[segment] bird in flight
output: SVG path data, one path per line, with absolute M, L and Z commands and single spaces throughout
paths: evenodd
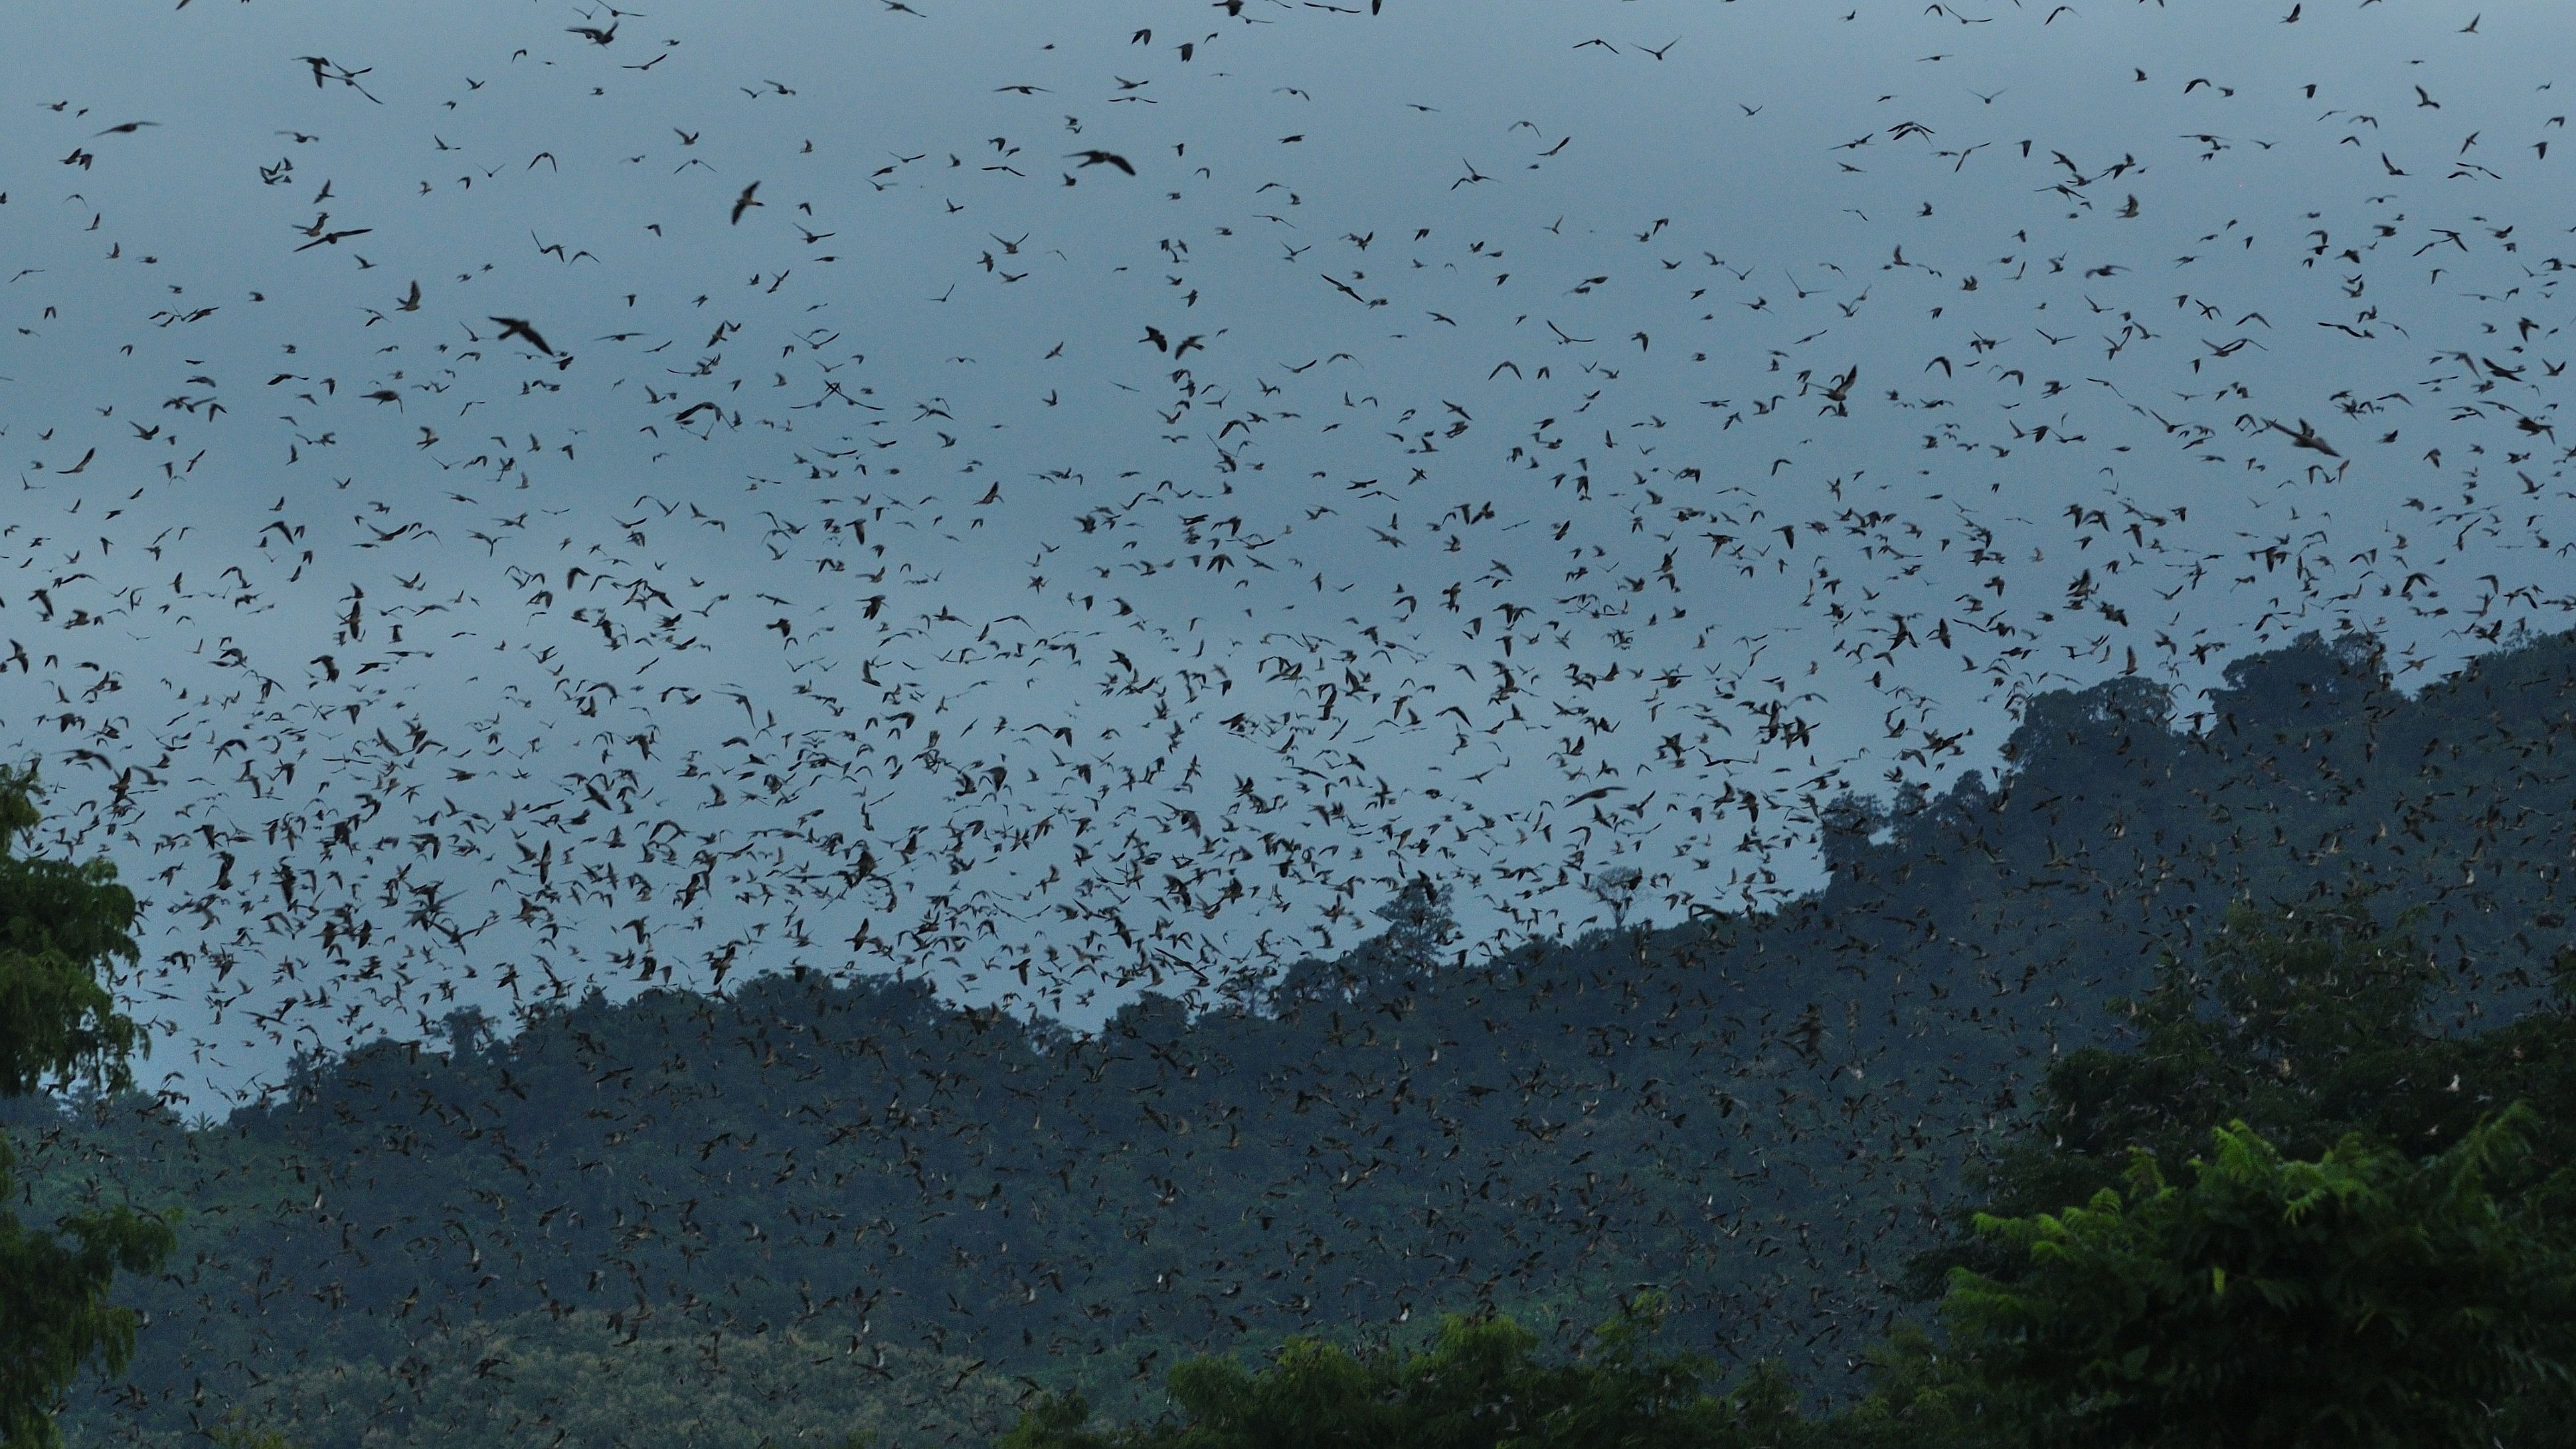
M 501 325 L 500 340 L 506 340 L 514 336 L 523 338 L 538 351 L 550 357 L 560 355 L 543 338 L 526 319 L 498 316 L 492 316 L 488 319 Z
M 2307 420 L 2302 417 L 2295 428 L 2281 424 L 2277 420 L 2265 419 L 2266 427 L 2291 437 L 2294 446 L 2319 452 L 2329 457 L 2339 458 L 2343 456 L 2317 433 Z
M 366 234 L 372 231 L 372 228 L 353 228 L 327 232 L 296 248 L 298 252 L 322 245 L 335 245 L 346 238 Z

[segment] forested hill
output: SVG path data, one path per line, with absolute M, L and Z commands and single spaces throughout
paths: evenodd
M 1390 932 L 1340 960 L 1301 964 L 1261 1002 L 1202 1016 L 1150 995 L 1091 1038 L 941 1004 L 921 983 L 761 977 L 720 998 L 672 992 L 561 1005 L 495 1040 L 462 1015 L 445 1050 L 390 1043 L 307 1065 L 270 1101 L 194 1131 L 136 1101 L 103 1104 L 19 1134 L 30 1182 L 187 1208 L 172 1273 L 131 1293 L 152 1310 L 131 1384 L 78 1416 L 81 1436 L 171 1435 L 233 1413 L 295 1419 L 315 1442 L 746 1443 L 880 1427 L 897 1442 L 990 1431 L 1026 1386 L 1084 1383 L 1099 1401 L 1197 1348 L 1264 1345 L 1298 1329 L 1384 1330 L 1485 1301 L 1539 1322 L 1582 1325 L 1641 1284 L 1673 1295 L 1677 1332 L 1726 1356 L 1782 1355 L 1811 1388 L 1828 1391 L 1895 1308 L 1907 1258 L 1929 1242 L 1962 1161 L 2012 1113 L 2047 1057 L 2115 1030 L 2109 1000 L 2141 986 L 2160 949 L 2188 955 L 2234 899 L 2292 903 L 2369 884 L 2457 969 L 2461 1013 L 2508 1011 L 2564 939 L 2562 872 L 2576 843 L 2576 635 L 2511 646 L 2409 697 L 2394 689 L 2370 640 L 2315 640 L 2238 663 L 2193 730 L 2155 685 L 2127 678 L 2032 703 L 2000 780 L 1831 812 L 1828 888 L 1783 910 L 1550 942 L 1458 966 L 1434 885 L 1393 903 Z

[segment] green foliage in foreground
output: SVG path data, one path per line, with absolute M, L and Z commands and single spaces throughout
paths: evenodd
M 1191 1359 L 1166 1381 L 1176 1412 L 1151 1424 L 1095 1429 L 1079 1396 L 1046 1400 L 1025 1414 L 1004 1449 L 1280 1449 L 1338 1444 L 1440 1449 L 1736 1449 L 1740 1446 L 2056 1445 L 2076 1449 L 2147 1449 L 2151 1446 L 2481 1446 L 2503 1426 L 2497 1406 L 2565 1401 L 2576 1350 L 2576 1255 L 2543 1194 L 2497 1195 L 2526 1166 L 2531 1112 L 2519 1107 L 2475 1127 L 2439 1157 L 2417 1162 L 2354 1136 L 2313 1162 L 2286 1158 L 2241 1123 L 2219 1130 L 2185 1185 L 2169 1182 L 2150 1154 L 2138 1153 L 2129 1185 L 2059 1214 L 1980 1218 L 1978 1228 L 2021 1261 L 2011 1282 L 1958 1268 L 1939 1312 L 1946 1343 L 1910 1333 L 1876 1356 L 1877 1389 L 1841 1415 L 1803 1421 L 1778 1370 L 1760 1366 L 1729 1391 L 1709 1389 L 1706 1359 L 1647 1353 L 1651 1311 L 1607 1326 L 1595 1353 L 1576 1363 L 1540 1363 L 1534 1335 L 1507 1319 L 1449 1319 L 1428 1349 L 1350 1351 L 1301 1338 L 1257 1372 L 1227 1358 Z
M 2414 912 L 2383 928 L 2357 893 L 2268 915 L 2240 902 L 2197 960 L 2166 957 L 2149 992 L 2117 1005 L 2133 1036 L 2127 1050 L 2086 1047 L 2051 1065 L 2032 1118 L 2000 1154 L 1971 1174 L 1990 1211 L 2021 1216 L 2088 1197 L 2125 1179 L 2134 1152 L 2144 1148 L 2171 1174 L 2204 1144 L 2211 1125 L 2240 1119 L 2291 1156 L 2319 1157 L 2353 1133 L 2416 1155 L 2437 1151 L 2512 1100 L 2554 1105 L 2523 1128 L 2534 1154 L 2526 1181 L 2576 1163 L 2576 1114 L 2554 1109 L 2576 1097 L 2576 953 L 2561 952 L 2548 998 L 2503 1024 L 2476 1035 L 2436 1031 L 2430 1023 L 2443 975 L 2411 930 Z M 1934 1254 L 1927 1289 L 1937 1292 L 1955 1255 Z M 1989 1261 L 1970 1251 L 1968 1267 Z
M 11 844 L 39 822 L 34 771 L 0 767 L 0 1098 L 19 1098 L 49 1086 L 76 1083 L 118 1091 L 131 1085 L 128 1061 L 145 1044 L 138 1026 L 116 1011 L 104 978 L 113 962 L 137 958 L 130 931 L 136 903 L 104 860 L 84 865 L 18 856 Z M 157 1265 L 174 1245 L 170 1225 L 123 1208 L 94 1208 L 65 1214 L 52 1232 L 22 1224 L 15 1215 L 0 1211 L 0 1447 L 34 1449 L 56 1442 L 52 1410 L 81 1367 L 95 1357 L 117 1371 L 131 1356 L 135 1322 L 132 1312 L 107 1303 L 104 1295 L 119 1270 L 143 1272 Z M 0 1137 L 0 1201 L 9 1198 L 14 1154 Z
M 1226 1357 L 1196 1358 L 1175 1367 L 1166 1383 L 1178 1416 L 1120 1430 L 1094 1429 L 1080 1395 L 1047 1400 L 1029 1411 L 1003 1444 L 1008 1449 L 1276 1449 L 1343 1444 L 1459 1449 L 1483 1446 L 1548 1449 L 1615 1444 L 1645 1449 L 1772 1444 L 1794 1421 L 1794 1394 L 1775 1370 L 1758 1370 L 1734 1391 L 1716 1394 L 1703 1388 L 1712 1366 L 1697 1356 L 1653 1357 L 1644 1348 L 1656 1315 L 1651 1303 L 1602 1329 L 1595 1353 L 1577 1363 L 1549 1364 L 1537 1359 L 1538 1336 L 1507 1318 L 1447 1318 L 1432 1345 L 1417 1352 L 1386 1345 L 1354 1353 L 1311 1337 L 1294 1340 L 1257 1373 Z
M 2492 1407 L 2522 1396 L 2564 1392 L 2576 1351 L 2576 1265 L 2557 1192 L 2497 1194 L 2523 1182 L 2532 1114 L 2520 1106 L 2475 1128 L 2437 1158 L 2418 1163 L 2353 1136 L 2314 1162 L 2287 1159 L 2242 1123 L 2220 1130 L 2188 1187 L 2172 1184 L 2142 1150 L 2126 1194 L 2107 1190 L 2064 1214 L 1980 1219 L 1979 1229 L 2027 1258 L 2026 1271 L 2009 1284 L 1962 1269 L 1940 1307 L 1964 1391 L 1991 1419 L 2023 1427 L 2024 1442 L 2091 1446 L 2230 1445 L 2477 1446 L 2494 1432 Z

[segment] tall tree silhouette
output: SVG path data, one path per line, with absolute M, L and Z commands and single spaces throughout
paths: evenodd
M 33 766 L 20 770 L 0 767 L 0 1096 L 20 1098 L 47 1088 L 80 1085 L 111 1093 L 131 1087 L 130 1060 L 147 1046 L 140 1027 L 117 1010 L 105 978 L 114 961 L 138 958 L 129 934 L 136 903 L 104 859 L 83 864 L 22 856 L 11 847 L 39 823 Z M 51 1410 L 82 1365 L 95 1357 L 120 1370 L 132 1351 L 135 1316 L 104 1298 L 117 1270 L 140 1272 L 156 1267 L 174 1246 L 169 1225 L 123 1207 L 76 1210 L 45 1231 L 0 1211 L 0 1446 L 29 1449 L 57 1442 Z M 14 1155 L 0 1137 L 0 1198 L 6 1198 Z

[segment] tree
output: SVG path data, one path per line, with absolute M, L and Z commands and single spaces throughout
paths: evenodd
M 1452 890 L 1447 884 L 1435 884 L 1427 874 L 1418 874 L 1403 885 L 1392 899 L 1372 909 L 1372 915 L 1389 926 L 1377 943 L 1391 975 L 1397 979 L 1427 975 L 1440 967 L 1442 951 L 1458 933 L 1452 913 Z
M 115 962 L 139 959 L 130 932 L 136 904 L 105 859 L 82 864 L 18 855 L 12 844 L 38 824 L 36 771 L 0 767 L 0 1098 L 79 1085 L 104 1093 L 131 1089 L 130 1061 L 148 1046 L 139 1026 L 117 1010 L 106 980 Z M 0 1211 L 0 1447 L 38 1449 L 57 1440 L 50 1411 L 84 1364 L 97 1357 L 113 1372 L 122 1369 L 131 1352 L 136 1319 L 104 1298 L 117 1271 L 149 1272 L 171 1251 L 175 1241 L 168 1222 L 121 1207 L 86 1208 L 63 1217 L 47 1232 Z M 14 1156 L 0 1137 L 0 1201 L 6 1201 Z
M 2576 1099 L 2576 950 L 2562 950 L 2551 992 L 2535 1008 L 2475 1036 L 2435 1030 L 2430 1018 L 2445 989 L 2441 970 L 2412 932 L 2413 911 L 2381 924 L 2367 892 L 2267 912 L 2239 902 L 2196 958 L 2166 957 L 2149 992 L 2114 1005 L 2134 1035 L 2126 1050 L 2084 1047 L 2051 1063 L 2029 1115 L 1990 1158 L 1968 1165 L 1969 1186 L 1984 1210 L 2005 1217 L 2050 1211 L 2123 1182 L 2133 1148 L 2148 1149 L 2168 1176 L 2182 1172 L 2214 1124 L 2241 1120 L 2288 1156 L 2317 1158 L 2353 1132 L 2414 1155 L 2435 1152 L 2514 1100 L 2554 1105 Z M 1954 1265 L 2006 1276 L 2019 1268 L 1997 1245 L 1971 1232 L 1963 1212 L 1951 1238 L 1908 1267 L 1908 1294 L 1926 1301 L 1942 1294 Z M 2528 1186 L 2576 1164 L 2576 1114 L 2553 1110 L 2529 1125 Z
M 1942 1310 L 1952 1382 L 1950 1422 L 1984 1420 L 2012 1443 L 2127 1449 L 2131 1446 L 2482 1446 L 2497 1430 L 2496 1406 L 2550 1395 L 2562 1408 L 2576 1351 L 2576 1256 L 2565 1221 L 2565 1184 L 2545 1195 L 2498 1196 L 2492 1186 L 2521 1176 L 2533 1114 L 2520 1105 L 2475 1127 L 2438 1157 L 2418 1163 L 2354 1134 L 2315 1161 L 2290 1160 L 2241 1122 L 2214 1132 L 2214 1152 L 2191 1163 L 2192 1183 L 2173 1185 L 2148 1151 L 2137 1151 L 2126 1191 L 2104 1189 L 2083 1207 L 2028 1217 L 1979 1216 L 1978 1229 L 2026 1257 L 2026 1270 L 2008 1282 L 1958 1268 Z
M 475 1057 L 492 1036 L 490 1020 L 479 1006 L 467 1005 L 450 1011 L 441 1018 L 440 1026 L 450 1043 L 451 1060 L 461 1064 Z
M 2218 728 L 2230 734 L 2251 733 L 2260 735 L 2326 725 L 2385 698 L 2391 690 L 2384 648 L 2374 636 L 2348 632 L 2329 643 L 2314 631 L 2300 635 L 2285 649 L 2238 659 L 2225 668 L 2222 687 L 2211 694 L 2211 709 Z
M 1628 912 L 1634 907 L 1636 894 L 1646 879 L 1640 867 L 1630 865 L 1615 867 L 1587 876 L 1585 889 L 1612 914 L 1613 933 L 1625 935 Z
M 1449 885 L 1434 883 L 1427 874 L 1418 874 L 1401 886 L 1392 898 L 1370 912 L 1388 928 L 1344 956 L 1329 962 L 1309 959 L 1289 968 L 1269 995 L 1271 1010 L 1284 1017 L 1294 1017 L 1303 1007 L 1319 1004 L 1346 1004 L 1368 998 L 1382 998 L 1419 987 L 1443 966 L 1443 951 L 1458 937 Z
M 1735 1391 L 1717 1395 L 1701 1387 L 1712 1366 L 1698 1355 L 1653 1356 L 1644 1347 L 1660 1320 L 1661 1302 L 1648 1295 L 1599 1331 L 1592 1352 L 1576 1363 L 1541 1363 L 1535 1334 L 1506 1317 L 1446 1317 L 1432 1345 L 1416 1352 L 1390 1346 L 1352 1352 L 1310 1337 L 1289 1340 L 1270 1365 L 1255 1371 L 1228 1357 L 1193 1358 L 1173 1368 L 1166 1383 L 1178 1413 L 1159 1422 L 1113 1430 L 1095 1429 L 1079 1395 L 1040 1400 L 1003 1442 L 1004 1449 L 1323 1449 L 1333 1446 L 1403 1446 L 1407 1449 L 1740 1449 L 1777 1444 L 1795 1424 L 1795 1395 L 1774 1367 L 1758 1366 Z

